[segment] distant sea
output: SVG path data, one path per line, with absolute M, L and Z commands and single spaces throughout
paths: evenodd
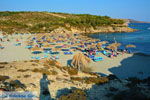
M 136 48 L 131 48 L 132 52 L 136 53 L 140 53 L 148 55 L 150 55 L 150 23 L 131 23 L 130 22 L 129 27 L 136 29 L 137 29 L 139 30 L 135 32 L 125 33 L 98 33 L 92 34 L 89 36 L 95 38 L 105 41 L 109 41 L 111 43 L 116 41 L 122 44 L 123 45 L 119 48 L 123 48 L 122 49 L 126 46 L 124 45 L 131 44 L 136 45 Z

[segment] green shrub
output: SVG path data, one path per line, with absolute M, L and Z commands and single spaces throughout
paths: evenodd
M 40 12 L 10 12 L 6 11 L 8 12 L 0 12 L 0 29 L 5 32 L 9 33 L 18 32 L 20 33 L 21 30 L 27 30 L 25 31 L 36 33 L 43 32 L 47 33 L 52 31 L 53 30 L 59 27 L 64 27 L 70 30 L 70 27 L 67 27 L 66 24 L 67 24 L 70 26 L 72 26 L 80 29 L 85 28 L 93 27 L 94 28 L 97 26 L 108 26 L 117 25 L 121 25 L 125 22 L 123 20 L 119 19 L 113 19 L 107 16 L 100 16 L 85 14 L 76 14 L 58 13 Z M 3 20 L 4 18 L 5 16 L 5 20 Z M 55 14 L 56 16 L 52 15 Z

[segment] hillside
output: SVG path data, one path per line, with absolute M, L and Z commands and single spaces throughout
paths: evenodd
M 130 23 L 150 23 L 150 22 L 140 21 L 135 20 L 131 19 L 128 19 Z
M 85 14 L 76 14 L 58 13 L 40 12 L 0 12 L 0 30 L 7 33 L 48 33 L 54 30 L 55 29 L 60 28 L 60 27 L 64 29 L 62 30 L 67 30 L 73 33 L 74 32 L 83 33 L 102 32 L 126 32 L 133 31 L 132 29 L 128 28 L 124 20 L 118 19 L 113 19 L 107 16 L 100 16 Z

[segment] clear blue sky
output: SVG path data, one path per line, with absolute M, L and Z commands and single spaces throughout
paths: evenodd
M 85 13 L 97 15 L 105 15 L 109 16 L 113 18 L 127 18 L 144 21 L 149 21 L 150 23 L 150 0 L 0 0 L 0 11 L 42 11 L 57 12 L 76 13 Z

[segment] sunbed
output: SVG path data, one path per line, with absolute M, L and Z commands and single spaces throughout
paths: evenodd
M 22 44 L 20 43 L 17 43 L 13 45 L 17 46 L 20 46 Z
M 71 52 L 64 52 L 65 55 L 70 55 L 74 53 Z
M 107 52 L 108 51 L 103 50 L 102 53 L 107 56 L 108 56 L 108 57 L 112 54 Z
M 69 49 L 62 49 L 62 51 L 69 51 Z
M 29 45 L 24 48 L 30 49 L 33 47 Z
M 36 54 L 43 53 L 40 51 L 34 51 L 31 53 Z
M 102 61 L 104 59 L 101 57 L 94 57 L 93 61 L 96 61 L 94 62 L 98 61 Z
M 87 56 L 93 60 L 95 56 L 93 55 L 89 55 Z
M 59 54 L 59 52 L 51 52 L 51 54 Z
M 0 49 L 4 49 L 4 47 L 0 46 Z

